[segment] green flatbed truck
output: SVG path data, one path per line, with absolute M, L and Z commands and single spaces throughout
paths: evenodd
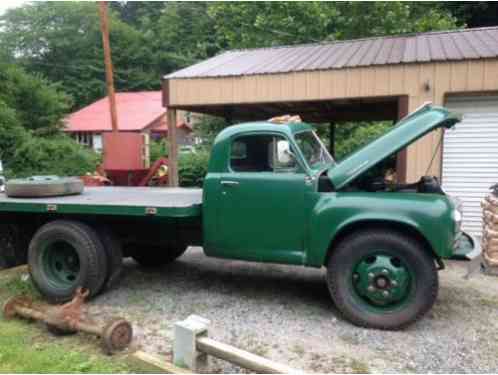
M 117 281 L 123 257 L 132 257 L 142 266 L 159 266 L 175 260 L 190 246 L 202 246 L 207 256 L 252 261 L 327 268 L 326 280 L 332 299 L 345 318 L 360 326 L 384 329 L 400 329 L 422 317 L 435 302 L 438 291 L 438 270 L 445 268 L 443 260 L 458 256 L 472 258 L 480 253 L 479 243 L 460 229 L 462 215 L 453 199 L 445 194 L 434 177 L 424 177 L 415 184 L 393 184 L 377 178 L 365 178 L 367 172 L 384 160 L 428 133 L 442 127 L 451 128 L 460 119 L 443 108 L 426 105 L 400 121 L 393 129 L 340 162 L 335 162 L 309 125 L 302 123 L 279 124 L 260 122 L 231 126 L 221 132 L 215 140 L 203 189 L 181 189 L 100 187 L 87 189 L 80 195 L 61 197 L 28 199 L 10 198 L 0 193 L 0 254 L 7 265 L 27 261 L 33 282 L 47 299 L 60 302 L 68 300 L 79 286 L 88 288 L 93 296 Z

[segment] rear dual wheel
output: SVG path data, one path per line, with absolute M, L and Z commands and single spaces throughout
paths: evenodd
M 95 296 L 102 291 L 105 286 L 116 279 L 116 275 L 120 273 L 121 252 L 111 233 L 106 230 L 96 231 L 84 223 L 66 220 L 56 220 L 41 227 L 33 238 L 29 246 L 28 259 L 30 274 L 35 285 L 46 298 L 53 302 L 65 302 L 72 298 L 78 287 L 82 287 L 90 290 L 90 298 Z
M 401 329 L 421 318 L 434 304 L 438 290 L 438 276 L 434 261 L 421 244 L 411 238 L 396 233 L 378 230 L 372 230 L 352 234 L 341 242 L 332 254 L 328 262 L 327 283 L 332 297 L 341 313 L 354 324 L 364 327 L 382 329 Z

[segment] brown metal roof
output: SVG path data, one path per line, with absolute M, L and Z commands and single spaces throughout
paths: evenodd
M 305 71 L 337 69 L 351 67 L 441 61 L 449 61 L 498 57 L 498 27 L 487 27 L 452 31 L 424 33 L 400 36 L 392 36 L 314 44 L 228 51 L 214 57 L 166 76 L 165 78 L 186 78 L 209 77 L 238 76 L 262 74 L 282 73 L 294 71 Z

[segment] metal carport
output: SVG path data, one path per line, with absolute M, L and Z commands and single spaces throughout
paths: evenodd
M 427 101 L 443 106 L 448 95 L 467 93 L 486 95 L 498 92 L 498 27 L 485 28 L 384 37 L 293 46 L 230 51 L 168 75 L 163 78 L 163 103 L 168 109 L 169 123 L 175 123 L 177 109 L 221 116 L 234 122 L 267 118 L 288 113 L 301 115 L 304 120 L 321 123 L 338 123 L 342 121 L 369 120 L 396 120 Z M 423 138 L 398 155 L 398 175 L 401 181 L 413 181 L 427 172 L 433 152 L 440 140 L 441 133 L 433 133 Z M 175 134 L 171 131 L 171 184 L 177 185 L 176 152 Z M 441 176 L 441 154 L 440 150 L 428 173 Z

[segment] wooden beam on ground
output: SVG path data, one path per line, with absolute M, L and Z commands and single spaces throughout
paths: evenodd
M 206 337 L 197 338 L 196 345 L 197 350 L 207 354 L 224 360 L 255 372 L 264 374 L 277 373 L 291 374 L 294 373 L 301 373 L 300 371 L 278 363 L 254 354 L 217 341 Z
M 192 374 L 192 372 L 187 369 L 181 368 L 176 366 L 171 363 L 164 360 L 158 356 L 154 355 L 141 351 L 137 351 L 130 356 L 130 360 L 134 362 L 138 363 L 143 367 L 150 368 L 153 373 L 179 374 Z
M 170 187 L 179 187 L 178 166 L 178 156 L 177 133 L 177 109 L 167 108 L 167 115 L 168 121 L 167 123 L 168 129 L 169 153 L 168 158 L 168 179 Z

